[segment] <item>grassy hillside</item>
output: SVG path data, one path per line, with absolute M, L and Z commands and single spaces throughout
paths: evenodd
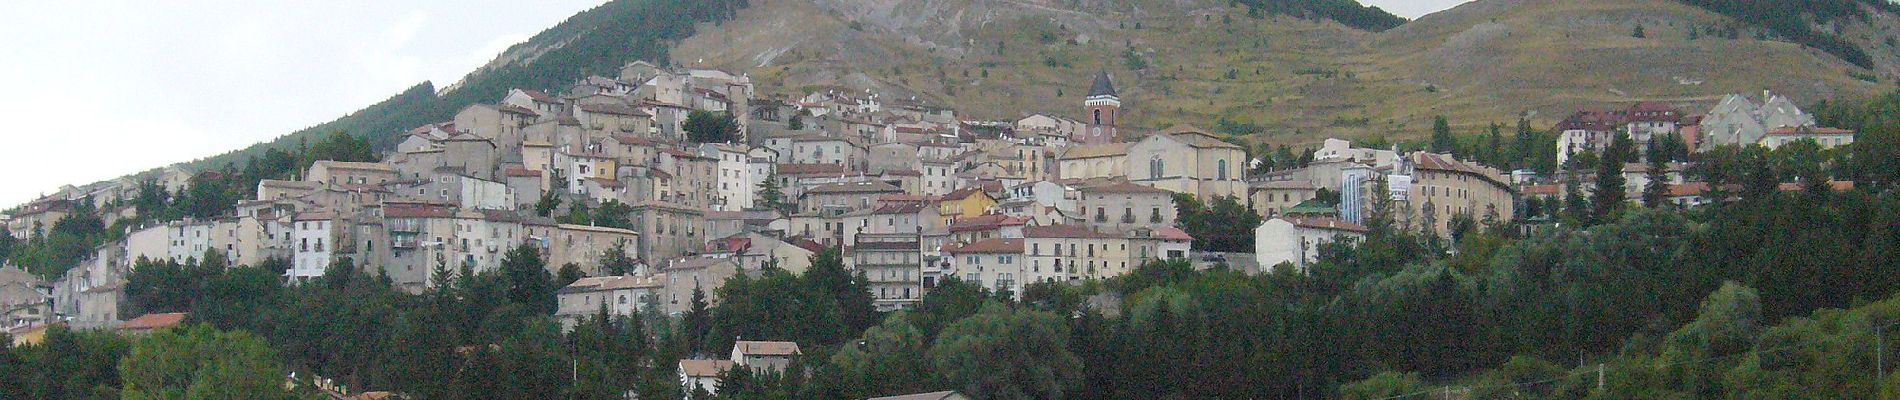
M 455 112 L 471 104 L 496 101 L 514 87 L 545 89 L 563 86 L 591 74 L 617 75 L 619 67 L 632 60 L 665 60 L 670 43 L 693 34 L 695 23 L 723 21 L 748 4 L 746 0 L 616 0 L 575 15 L 507 51 L 491 63 L 469 74 L 460 82 L 438 93 L 431 82 L 424 82 L 383 101 L 337 119 L 291 133 L 277 139 L 232 152 L 191 162 L 190 166 L 220 168 L 227 164 L 240 163 L 269 149 L 289 149 L 338 130 L 367 139 L 379 149 L 392 148 L 402 132 L 419 125 L 451 119 Z
M 1671 0 L 1482 0 L 1380 32 L 1357 29 L 1332 20 L 1260 13 L 1230 1 L 1055 2 L 1051 1 L 896 0 L 861 2 L 824 0 L 760 0 L 729 23 L 684 40 L 671 56 L 675 62 L 743 70 L 791 96 L 822 86 L 867 89 L 957 107 L 973 118 L 1009 118 L 1037 112 L 1079 116 L 1080 97 L 1096 70 L 1109 70 L 1121 90 L 1133 132 L 1186 122 L 1271 143 L 1311 143 L 1327 136 L 1409 138 L 1425 136 L 1433 115 L 1446 114 L 1462 130 L 1528 116 L 1544 126 L 1577 109 L 1615 101 L 1666 100 L 1696 109 L 1726 93 L 1776 90 L 1806 102 L 1877 93 L 1892 74 L 1866 70 L 1821 51 L 1784 41 L 1687 35 L 1691 27 L 1737 27 L 1739 33 L 1761 28 Z M 1854 36 L 1872 38 L 1894 31 L 1877 12 Z M 1646 39 L 1631 37 L 1637 25 L 1644 26 Z

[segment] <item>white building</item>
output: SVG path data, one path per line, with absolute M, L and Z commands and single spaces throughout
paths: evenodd
M 1282 263 L 1290 264 L 1297 272 L 1306 273 L 1310 265 L 1318 261 L 1320 245 L 1344 238 L 1356 240 L 1364 237 L 1365 227 L 1328 218 L 1310 218 L 1282 217 L 1265 220 L 1256 230 L 1255 257 L 1262 270 L 1269 270 Z

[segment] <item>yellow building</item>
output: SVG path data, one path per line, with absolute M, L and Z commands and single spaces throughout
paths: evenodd
M 997 205 L 997 201 L 986 192 L 979 187 L 972 187 L 957 190 L 945 195 L 939 203 L 939 210 L 946 224 L 958 218 L 966 218 L 985 214 Z

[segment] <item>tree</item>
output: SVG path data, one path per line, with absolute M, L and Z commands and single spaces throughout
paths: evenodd
M 900 311 L 886 316 L 882 323 L 865 331 L 861 339 L 847 344 L 831 357 L 831 363 L 842 373 L 844 386 L 850 390 L 850 399 L 926 392 L 932 375 L 927 354 L 928 337 L 910 322 L 910 315 Z
M 559 195 L 559 191 L 550 189 L 544 192 L 540 198 L 536 203 L 534 207 L 536 214 L 542 217 L 550 217 L 553 211 L 561 205 L 562 201 Z
M 537 314 L 550 314 L 554 311 L 555 303 L 553 282 L 540 255 L 539 251 L 530 244 L 524 243 L 505 254 L 502 260 L 501 270 L 504 278 L 506 298 L 513 303 L 522 306 L 526 311 Z
M 689 140 L 698 143 L 721 143 L 730 142 L 738 138 L 738 126 L 735 118 L 731 114 L 702 110 L 695 110 L 690 112 L 682 127 L 686 132 Z
M 715 349 L 710 348 L 706 341 L 710 339 L 712 329 L 711 318 L 705 292 L 695 283 L 690 302 L 690 307 L 683 319 L 682 327 L 689 353 L 694 355 L 709 354 L 716 354 Z
M 1632 37 L 1641 39 L 1642 38 L 1646 38 L 1646 36 L 1643 25 L 1639 24 L 1635 26 L 1635 27 L 1632 33 Z
M 1650 152 L 1648 169 L 1646 176 L 1647 185 L 1642 192 L 1642 200 L 1645 206 L 1651 208 L 1658 208 L 1667 205 L 1668 198 L 1670 193 L 1667 173 L 1668 165 L 1665 157 L 1661 154 Z
M 552 287 L 558 288 L 562 288 L 587 276 L 579 267 L 577 263 L 565 263 L 557 272 L 556 278 Z
M 876 323 L 877 313 L 873 303 L 868 283 L 862 274 L 854 275 L 845 270 L 841 250 L 835 247 L 820 250 L 811 257 L 812 265 L 803 274 L 801 278 L 806 285 L 806 289 L 829 297 L 838 307 L 846 332 L 860 332 Z M 845 339 L 841 337 L 820 343 L 834 343 Z
M 805 125 L 803 121 L 800 113 L 794 113 L 789 118 L 787 126 L 788 130 L 798 131 L 804 129 Z
M 1431 136 L 1431 153 L 1452 154 L 1456 152 L 1456 141 L 1451 132 L 1446 116 L 1440 115 L 1434 117 Z
M 1591 195 L 1593 212 L 1591 221 L 1605 221 L 1617 210 L 1621 209 L 1626 202 L 1626 182 L 1622 175 L 1624 165 L 1632 151 L 1628 136 L 1616 135 L 1615 139 L 1599 160 L 1596 171 L 1596 184 Z
M 637 266 L 637 262 L 632 258 L 628 256 L 626 246 L 629 241 L 623 240 L 619 240 L 615 242 L 613 247 L 603 251 L 599 261 L 604 274 L 613 276 L 626 275 L 632 274 Z
M 757 197 L 755 201 L 754 207 L 762 209 L 774 210 L 783 213 L 789 213 L 794 205 L 787 201 L 783 189 L 779 186 L 777 174 L 773 174 L 766 177 L 757 187 Z
M 1067 397 L 1078 389 L 1081 379 L 1081 360 L 1069 350 L 1069 330 L 1060 317 L 1049 313 L 1015 309 L 999 303 L 992 302 L 984 305 L 981 312 L 950 325 L 936 339 L 928 353 L 935 369 L 945 382 L 975 398 L 996 399 L 1047 399 Z
M 238 399 L 285 398 L 284 381 L 284 368 L 277 360 L 275 353 L 263 339 L 243 331 L 224 332 L 203 324 L 156 331 L 136 342 L 119 367 L 124 385 L 121 393 L 125 399 L 163 399 L 180 398 L 203 399 Z

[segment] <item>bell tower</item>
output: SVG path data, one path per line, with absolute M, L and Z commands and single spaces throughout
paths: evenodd
M 1103 144 L 1115 142 L 1117 136 L 1117 123 L 1121 102 L 1111 80 L 1106 71 L 1102 70 L 1096 76 L 1085 101 L 1086 113 L 1083 117 L 1087 127 L 1075 138 L 1070 141 L 1080 144 Z

